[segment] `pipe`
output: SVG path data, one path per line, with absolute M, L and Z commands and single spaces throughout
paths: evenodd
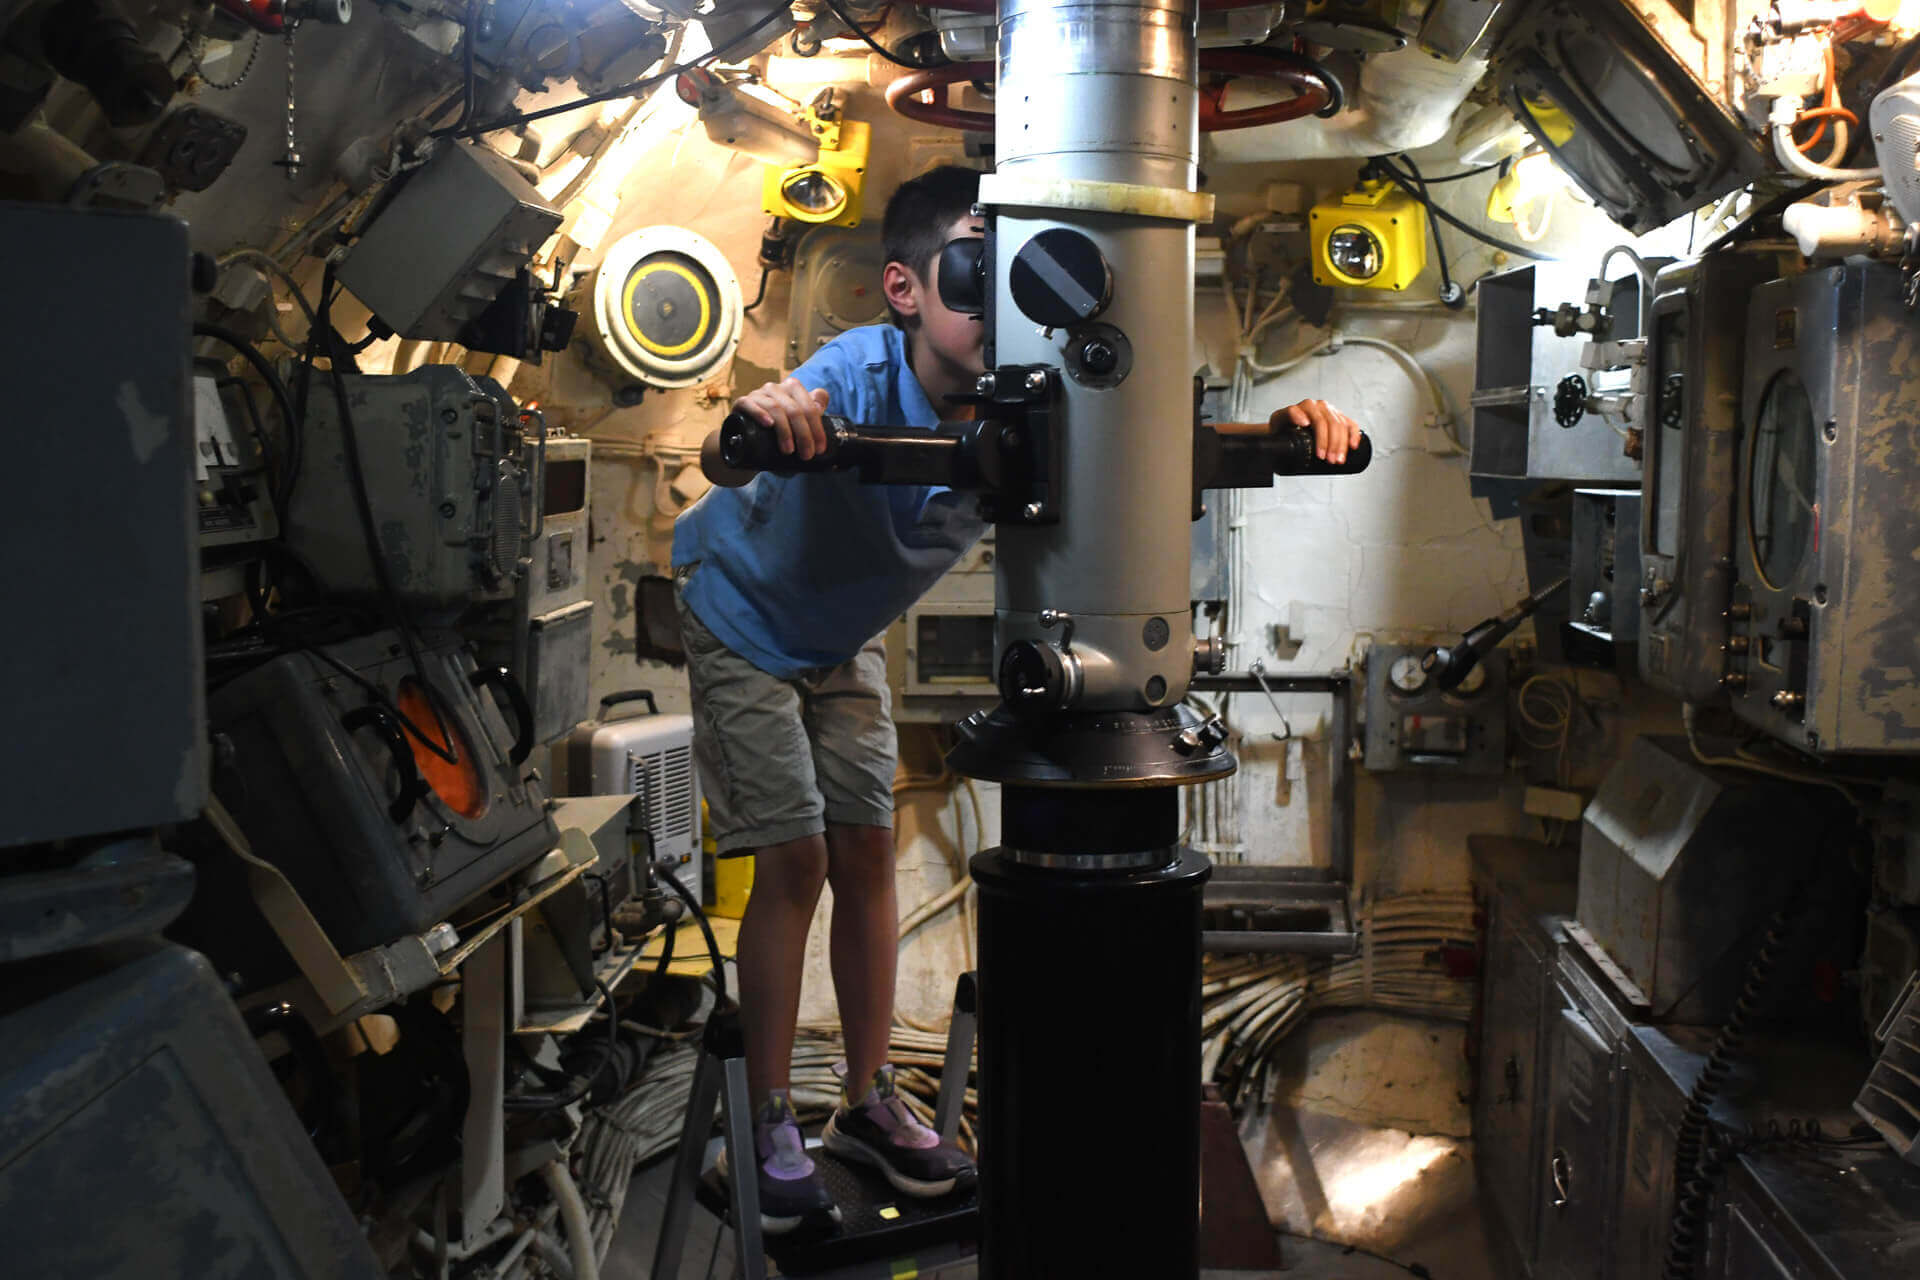
M 600 1280 L 593 1240 L 593 1233 L 586 1205 L 565 1164 L 556 1160 L 542 1165 L 541 1173 L 559 1208 L 566 1232 L 575 1280 Z
M 1330 119 L 1283 130 L 1269 128 L 1213 135 L 1211 157 L 1215 164 L 1266 163 L 1397 154 L 1434 144 L 1447 136 L 1456 112 L 1488 67 L 1485 59 L 1467 58 L 1455 64 L 1437 60 L 1411 44 L 1402 50 L 1370 56 L 1364 63 L 1356 90 L 1349 95 L 1349 109 Z M 1251 87 L 1238 91 L 1255 102 L 1267 94 Z
M 1775 99 L 1769 117 L 1769 123 L 1775 155 L 1781 165 L 1795 176 L 1811 180 L 1834 183 L 1875 180 L 1881 178 L 1882 170 L 1878 167 L 1851 169 L 1834 168 L 1813 162 L 1800 152 L 1791 135 L 1792 126 L 1799 113 L 1799 106 L 1791 96 L 1782 96 Z
M 483 1272 L 482 1276 L 504 1277 L 515 1269 L 521 1256 L 532 1244 L 538 1235 L 552 1222 L 558 1211 L 558 1204 L 549 1204 L 541 1209 L 532 1222 L 522 1227 L 511 1245 L 493 1266 L 490 1272 Z

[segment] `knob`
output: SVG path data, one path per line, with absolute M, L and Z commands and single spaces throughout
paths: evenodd
M 1553 414 L 1555 422 L 1564 429 L 1575 427 L 1586 414 L 1589 389 L 1585 379 L 1577 374 L 1569 374 L 1557 384 L 1553 401 Z
M 1660 426 L 1671 429 L 1678 429 L 1683 426 L 1685 417 L 1685 382 L 1682 373 L 1670 373 L 1662 380 L 1657 400 L 1657 416 Z
M 1017 252 L 1010 267 L 1008 283 L 1013 302 L 1026 317 L 1045 328 L 1066 328 L 1096 318 L 1111 302 L 1112 280 L 1110 268 L 1094 242 L 1081 232 L 1056 227 L 1033 236 Z
M 1222 744 L 1229 734 L 1223 722 L 1216 716 L 1198 725 L 1185 728 L 1175 735 L 1174 746 L 1182 755 L 1192 755 L 1203 751 L 1210 752 Z
M 1197 674 L 1219 674 L 1225 671 L 1226 655 L 1226 646 L 1221 639 L 1209 637 L 1195 641 L 1193 670 Z
M 996 683 L 1006 704 L 1017 712 L 1036 712 L 1058 710 L 1071 706 L 1078 699 L 1081 683 L 1081 665 L 1075 655 L 1043 641 L 1022 640 L 1009 645 L 1002 655 Z

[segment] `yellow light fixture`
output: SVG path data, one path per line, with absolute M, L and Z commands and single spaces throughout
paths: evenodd
M 1560 193 L 1569 189 L 1572 183 L 1547 152 L 1535 150 L 1521 157 L 1489 189 L 1486 211 L 1491 221 L 1521 225 L 1535 205 L 1545 201 L 1549 207 Z
M 1357 287 L 1402 291 L 1426 269 L 1427 214 L 1418 200 L 1385 181 L 1367 181 L 1335 198 L 1314 206 L 1308 215 L 1313 250 L 1312 275 L 1317 284 L 1335 287 Z
M 864 122 L 842 119 L 837 112 L 830 119 L 807 107 L 799 115 L 813 133 L 819 145 L 818 158 L 811 164 L 788 167 L 769 165 L 763 171 L 762 210 L 771 215 L 813 225 L 858 226 L 862 218 L 864 178 L 870 147 L 870 126 Z

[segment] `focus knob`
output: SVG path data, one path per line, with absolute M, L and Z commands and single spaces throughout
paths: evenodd
M 1570 429 L 1578 424 L 1586 414 L 1589 389 L 1585 379 L 1577 374 L 1569 374 L 1557 384 L 1552 405 L 1555 422 L 1563 429 Z
M 1009 289 L 1014 303 L 1026 317 L 1044 328 L 1069 328 L 1098 317 L 1111 302 L 1112 282 L 1110 267 L 1093 241 L 1081 232 L 1056 227 L 1033 236 L 1019 249 L 1009 269 Z
M 1005 703 L 1016 712 L 1043 712 L 1066 708 L 1078 700 L 1081 682 L 1079 658 L 1043 641 L 1023 640 L 1010 644 L 1003 653 L 999 666 L 997 684 Z

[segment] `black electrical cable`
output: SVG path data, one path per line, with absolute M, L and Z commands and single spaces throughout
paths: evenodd
M 555 106 L 519 113 L 489 121 L 443 127 L 434 131 L 431 137 L 472 136 L 518 126 L 620 97 L 627 97 L 671 79 L 686 71 L 707 65 L 731 52 L 780 17 L 790 13 L 791 4 L 781 0 L 754 24 L 705 53 L 686 62 L 617 87 L 581 97 Z
M 1459 181 L 1479 176 L 1502 168 L 1505 162 L 1497 161 L 1492 163 L 1451 174 L 1422 178 L 1424 184 L 1429 186 Z M 1414 170 L 1413 162 L 1405 153 L 1401 153 L 1397 158 L 1408 166 L 1409 170 Z
M 1897 47 L 1870 98 L 1876 97 L 1909 74 L 1920 51 L 1920 36 L 1913 36 Z
M 274 505 L 284 518 L 293 494 L 303 452 L 304 424 L 294 405 L 289 389 L 256 346 L 231 329 L 213 323 L 199 322 L 192 326 L 194 336 L 209 338 L 233 349 L 250 365 L 266 384 L 287 432 L 287 446 L 283 460 L 284 472 L 273 494 Z
M 655 978 L 664 978 L 674 958 L 675 944 L 679 923 L 675 920 L 667 920 L 664 925 L 664 938 L 662 952 L 655 970 Z
M 562 1109 L 583 1101 L 591 1092 L 601 1073 L 612 1061 L 611 1055 L 600 1067 L 574 1078 L 572 1086 L 563 1093 L 531 1094 L 506 1094 L 501 1101 L 502 1109 L 511 1112 L 542 1112 Z
M 1466 292 L 1453 279 L 1439 219 L 1429 216 L 1428 227 L 1433 239 L 1440 280 L 1439 301 L 1450 310 L 1463 309 L 1466 303 Z M 1403 154 L 1401 158 L 1406 164 L 1419 188 L 1417 198 L 1431 214 L 1436 207 L 1428 191 L 1428 183 L 1413 160 Z
M 763 263 L 761 269 L 758 287 L 754 299 L 742 308 L 743 314 L 753 312 L 764 300 L 769 276 L 771 268 Z
M 457 133 L 471 122 L 476 100 L 475 19 L 480 0 L 468 0 L 463 21 L 463 78 L 461 100 L 462 106 L 460 115 L 451 130 Z
M 1762 941 L 1748 963 L 1742 988 L 1689 1094 L 1676 1139 L 1674 1177 L 1675 1194 L 1662 1280 L 1687 1280 L 1694 1275 L 1703 1242 L 1700 1230 L 1706 1219 L 1713 1190 L 1729 1153 L 1720 1145 L 1709 1114 L 1732 1069 L 1758 1004 L 1766 992 L 1779 950 L 1804 907 L 1805 890 L 1797 887 L 1770 920 Z
M 834 14 L 854 35 L 889 62 L 909 70 L 928 70 L 940 63 L 923 63 L 902 58 L 875 41 L 843 6 L 841 0 L 825 0 L 828 7 Z
M 617 1057 L 620 1049 L 619 1032 L 619 1015 L 613 993 L 603 980 L 596 979 L 595 987 L 604 1000 L 607 1016 L 609 1049 Z
M 664 874 L 662 878 L 672 892 L 681 899 L 693 916 L 703 935 L 713 969 L 718 995 L 722 1001 L 726 1001 L 728 989 L 725 975 L 724 958 L 708 918 L 698 902 L 673 874 Z
M 1329 1239 L 1309 1233 L 1281 1228 L 1279 1233 L 1293 1238 L 1338 1248 L 1346 1255 L 1358 1254 L 1398 1268 L 1422 1280 L 1434 1280 L 1433 1274 L 1424 1264 L 1407 1262 L 1362 1246 Z
M 1503 251 L 1535 261 L 1556 261 L 1551 256 L 1489 235 L 1458 218 L 1429 199 L 1423 199 L 1412 183 L 1411 177 L 1394 167 L 1386 157 L 1376 157 L 1372 163 L 1383 173 L 1409 194 L 1422 203 L 1433 217 L 1442 220 L 1476 240 Z

